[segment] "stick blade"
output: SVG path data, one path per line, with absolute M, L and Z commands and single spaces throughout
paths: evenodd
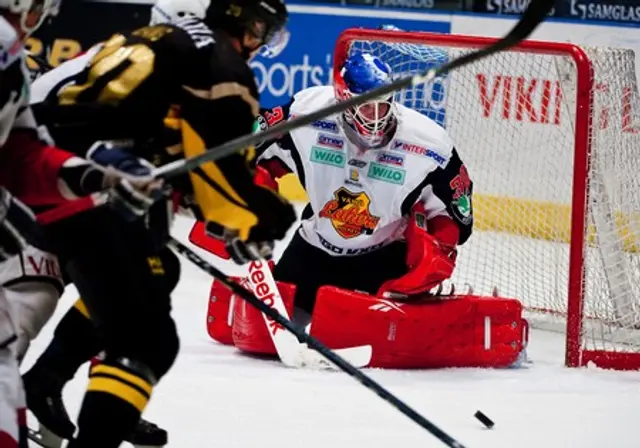
M 300 348 L 296 356 L 287 360 L 290 367 L 324 370 L 324 369 L 333 370 L 338 369 L 330 361 L 318 352 L 307 347 L 301 344 Z M 333 350 L 333 352 L 357 368 L 361 368 L 365 367 L 371 362 L 372 352 L 372 345 L 364 345 Z

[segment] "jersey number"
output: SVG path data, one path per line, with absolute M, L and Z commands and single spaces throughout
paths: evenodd
M 69 105 L 78 102 L 82 94 L 84 101 L 97 101 L 106 104 L 117 104 L 125 98 L 143 82 L 153 71 L 155 56 L 154 52 L 146 44 L 138 44 L 126 45 L 126 38 L 122 35 L 115 35 L 105 43 L 102 49 L 95 55 L 87 69 L 87 75 L 86 82 L 80 84 L 68 86 L 61 91 L 59 96 L 61 104 Z

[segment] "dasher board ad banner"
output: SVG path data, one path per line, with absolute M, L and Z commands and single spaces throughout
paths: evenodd
M 337 38 L 343 30 L 355 27 L 374 28 L 387 24 L 392 24 L 402 29 L 446 33 L 450 31 L 450 15 L 403 11 L 388 11 L 363 7 L 288 5 L 290 13 L 289 29 L 291 36 L 288 46 L 276 59 L 268 59 L 258 56 L 250 64 L 255 74 L 261 97 L 261 105 L 269 107 L 288 102 L 295 92 L 316 85 L 324 85 L 332 83 L 333 52 Z M 127 31 L 147 24 L 150 16 L 151 3 L 76 2 L 63 5 L 60 15 L 44 26 L 29 41 L 30 51 L 47 64 L 30 61 L 29 66 L 32 70 L 46 70 L 46 65 L 56 66 L 119 31 Z
M 640 3 L 636 0 L 556 0 L 554 7 L 549 14 L 552 17 L 589 22 L 597 21 L 604 22 L 615 22 L 623 24 L 640 25 Z M 520 15 L 525 11 L 531 0 L 480 0 L 475 3 L 473 11 L 499 15 Z
M 571 23 L 549 19 L 538 26 L 529 39 L 543 41 L 572 43 L 580 46 L 620 48 L 633 50 L 635 54 L 635 73 L 637 78 L 640 71 L 640 26 L 619 26 L 614 24 L 584 23 Z M 491 37 L 501 37 L 517 23 L 517 18 L 497 17 L 492 17 L 484 15 L 454 15 L 451 24 L 451 33 Z

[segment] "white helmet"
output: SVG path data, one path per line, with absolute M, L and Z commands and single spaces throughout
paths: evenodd
M 159 0 L 152 6 L 151 14 L 150 25 L 154 25 L 171 22 L 175 21 L 183 17 L 191 15 L 204 20 L 211 0 Z
M 20 16 L 20 26 L 22 30 L 27 36 L 31 34 L 40 27 L 47 17 L 58 15 L 61 0 L 0 0 L 0 8 Z

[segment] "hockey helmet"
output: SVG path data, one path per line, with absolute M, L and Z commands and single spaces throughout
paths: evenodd
M 369 149 L 383 146 L 388 140 L 388 136 L 395 130 L 396 118 L 393 93 L 381 98 L 361 104 L 345 111 L 343 115 L 345 123 L 354 131 L 357 138 L 364 148 Z M 334 79 L 334 87 L 336 99 L 343 100 L 392 83 L 392 72 L 390 66 L 371 54 L 358 52 L 348 57 L 339 73 Z
M 285 27 L 288 17 L 288 13 L 283 0 L 158 0 L 152 8 L 150 25 L 174 21 L 186 16 L 192 15 L 201 19 L 213 29 L 220 29 L 242 41 L 245 33 L 249 33 L 263 43 L 261 50 L 261 55 L 272 58 L 278 56 L 288 43 L 289 35 Z
M 19 17 L 19 24 L 20 28 L 25 38 L 37 30 L 48 17 L 57 15 L 59 11 L 61 0 L 0 0 L 0 9 L 4 10 Z

